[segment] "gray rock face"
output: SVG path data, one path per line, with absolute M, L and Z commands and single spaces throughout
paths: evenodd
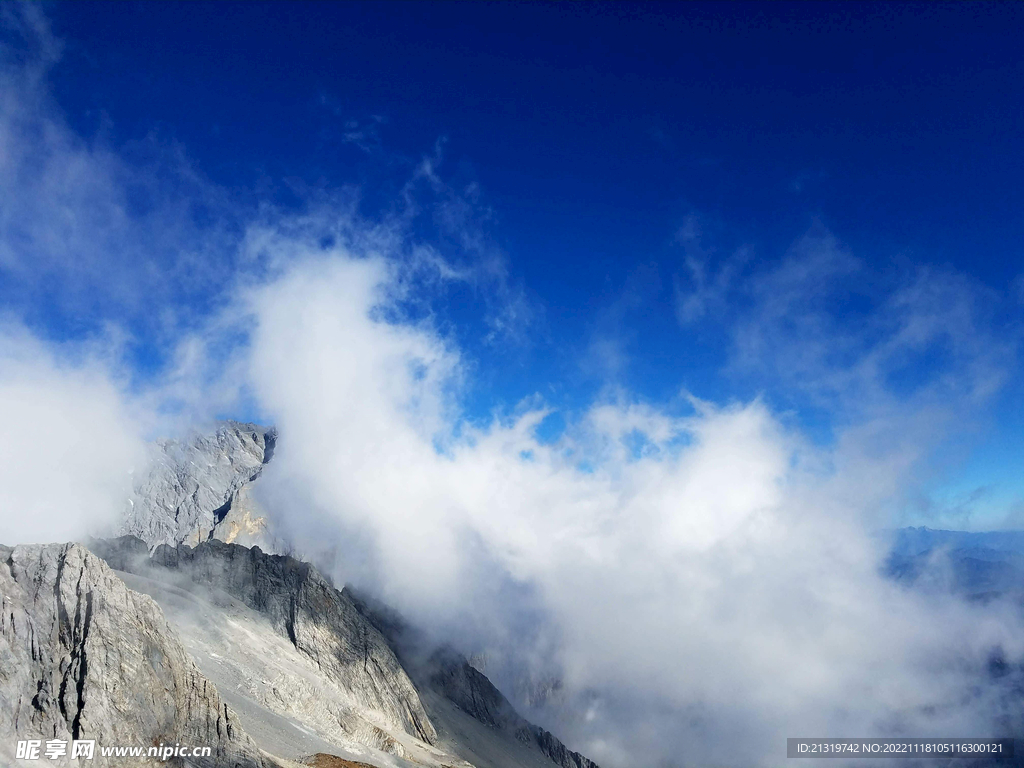
M 211 538 L 267 546 L 269 539 L 266 528 L 245 487 L 260 476 L 265 464 L 271 459 L 276 441 L 276 430 L 252 423 L 222 422 L 213 434 L 195 434 L 185 441 L 163 440 L 152 445 L 153 454 L 150 465 L 135 482 L 133 495 L 128 501 L 120 533 L 138 537 L 151 546 L 183 543 L 194 545 Z
M 429 678 L 431 686 L 463 711 L 484 724 L 507 732 L 523 743 L 534 745 L 554 763 L 562 768 L 599 768 L 596 764 L 580 754 L 569 749 L 549 732 L 527 721 L 518 714 L 503 694 L 492 684 L 488 678 L 472 666 L 464 656 L 448 648 L 442 648 L 433 655 L 430 661 L 432 668 Z
M 466 659 L 452 649 L 444 648 L 432 655 L 431 662 L 434 668 L 429 679 L 432 686 L 465 712 L 486 725 L 516 731 L 527 725 L 497 688 L 491 684 L 487 677 L 470 665 Z
M 94 542 L 90 545 L 114 567 L 134 573 L 146 573 L 148 569 L 175 571 L 198 584 L 222 590 L 270 619 L 271 625 L 318 668 L 323 676 L 348 692 L 359 706 L 378 715 L 387 724 L 432 745 L 438 736 L 421 703 L 416 689 L 386 639 L 357 609 L 348 596 L 333 587 L 313 566 L 289 557 L 269 555 L 260 550 L 211 540 L 193 548 L 186 545 L 157 547 L 147 560 L 145 543 L 125 536 L 120 539 Z
M 190 759 L 190 766 L 260 768 L 271 765 L 240 728 L 233 713 L 222 701 L 215 687 L 199 672 L 152 599 L 130 590 L 103 561 L 78 544 L 51 544 L 0 548 L 0 733 L 7 734 L 0 742 L 0 762 L 14 764 L 12 738 L 95 739 L 96 755 L 89 765 L 119 765 L 129 760 L 101 757 L 100 746 L 154 746 L 162 743 L 212 747 L 212 758 Z M 158 764 L 160 760 L 130 759 L 133 765 Z M 174 759 L 165 764 L 184 764 Z
M 522 717 L 503 694 L 466 657 L 449 647 L 438 648 L 425 659 L 419 658 L 423 639 L 392 610 L 367 597 L 354 595 L 346 588 L 354 605 L 386 638 L 400 656 L 421 691 L 428 689 L 479 723 L 517 742 L 528 750 L 539 752 L 547 761 L 563 768 L 598 768 L 597 764 L 577 752 L 571 750 L 552 734 Z M 435 711 L 428 707 L 428 712 L 438 721 L 446 720 L 443 707 Z M 446 744 L 459 753 L 458 738 Z M 468 759 L 481 760 L 477 754 L 464 755 Z

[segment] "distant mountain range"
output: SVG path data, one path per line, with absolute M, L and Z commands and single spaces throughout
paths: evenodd
M 925 527 L 909 527 L 886 533 L 891 537 L 890 553 L 885 565 L 886 574 L 903 583 L 928 591 L 947 591 L 974 600 L 989 600 L 1003 597 L 1024 601 L 1024 531 L 973 532 L 938 530 Z

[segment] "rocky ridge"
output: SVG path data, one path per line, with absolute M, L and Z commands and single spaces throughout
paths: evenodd
M 124 577 L 139 576 L 148 580 L 139 586 L 165 601 L 172 599 L 152 586 L 156 582 L 173 585 L 174 590 L 219 590 L 265 618 L 273 632 L 312 665 L 320 681 L 315 697 L 311 698 L 308 681 L 295 686 L 294 671 L 284 674 L 274 662 L 246 669 L 245 676 L 264 678 L 272 683 L 272 696 L 257 687 L 247 694 L 261 708 L 298 719 L 324 739 L 351 750 L 355 741 L 373 750 L 427 764 L 476 766 L 480 768 L 597 768 L 590 760 L 564 746 L 554 735 L 522 718 L 497 688 L 462 655 L 448 647 L 425 653 L 420 639 L 398 614 L 346 587 L 337 591 L 310 563 L 214 540 L 193 547 L 161 545 L 150 553 L 144 541 L 131 537 L 90 542 L 90 546 Z M 236 678 L 223 672 L 221 660 L 203 668 L 222 688 Z M 179 626 L 185 638 L 211 635 L 210 628 Z M 345 691 L 348 703 L 333 705 L 332 691 Z M 251 636 L 261 631 L 249 625 L 245 632 Z M 203 656 L 220 656 L 220 650 Z

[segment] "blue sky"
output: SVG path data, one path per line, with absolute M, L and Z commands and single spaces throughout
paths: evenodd
M 1021 105 L 1024 101 L 1024 12 L 1020 3 L 521 4 L 421 3 L 0 3 L 0 543 L 71 540 L 114 528 L 150 441 L 230 416 L 275 423 L 281 434 L 257 493 L 273 529 L 338 583 L 361 584 L 438 637 L 508 662 L 493 674 L 564 680 L 565 705 L 530 715 L 601 765 L 767 765 L 792 732 L 879 735 L 893 722 L 908 732 L 990 735 L 1001 689 L 977 689 L 995 647 L 1024 658 L 1017 608 L 936 599 L 897 587 L 881 573 L 886 527 L 1024 528 L 1024 394 L 1021 359 L 1024 301 Z
M 217 312 L 241 270 L 236 247 L 252 220 L 324 209 L 352 211 L 367 227 L 398 226 L 406 258 L 428 247 L 474 277 L 441 285 L 416 282 L 404 310 L 429 319 L 461 350 L 470 374 L 459 398 L 464 416 L 479 421 L 537 395 L 556 412 L 540 429 L 551 438 L 596 400 L 620 398 L 687 413 L 687 394 L 721 404 L 761 397 L 784 422 L 825 446 L 844 430 L 896 412 L 924 412 L 941 402 L 950 424 L 937 439 L 914 500 L 902 502 L 911 521 L 998 523 L 1021 505 L 1024 412 L 1019 353 L 1024 286 L 1021 110 L 1024 97 L 1023 12 L 1014 4 L 225 4 L 54 3 L 41 6 L 50 32 L 31 32 L 8 11 L 5 64 L 19 95 L 9 114 L 27 116 L 15 153 L 25 161 L 8 179 L 0 304 L 54 344 L 122 332 L 129 374 L 140 385 L 165 375 L 178 339 Z M 58 155 L 49 132 L 31 126 L 59 126 L 59 148 L 94 164 L 60 182 L 76 235 L 58 246 L 20 228 L 25 221 L 53 221 L 52 194 L 32 178 Z M 117 222 L 101 210 L 105 194 L 119 201 Z M 86 178 L 101 167 L 103 183 Z

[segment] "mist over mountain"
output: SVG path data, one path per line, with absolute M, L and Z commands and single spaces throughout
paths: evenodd
M 1014 530 L 982 532 L 947 531 L 919 527 L 900 529 L 894 533 L 892 550 L 885 565 L 892 577 L 919 590 L 954 593 L 972 600 L 1008 600 L 1024 606 L 1024 533 Z
M 288 765 L 314 755 L 340 755 L 372 765 L 593 768 L 595 764 L 546 730 L 525 720 L 480 669 L 494 663 L 478 652 L 472 661 L 451 642 L 437 639 L 435 626 L 417 627 L 370 594 L 335 587 L 310 563 L 236 543 L 240 527 L 226 525 L 241 498 L 256 497 L 265 470 L 277 454 L 277 430 L 227 421 L 207 433 L 193 431 L 182 441 L 158 440 L 123 512 L 122 529 L 144 534 L 88 540 L 87 544 L 4 548 L 5 656 L 20 673 L 6 679 L 0 695 L 15 708 L 8 732 L 140 742 L 198 740 L 217 747 L 211 760 L 185 761 L 185 765 Z M 931 599 L 950 597 L 966 611 L 980 602 L 990 614 L 1003 597 L 1013 597 L 1016 615 L 1024 615 L 1016 564 L 1024 538 L 1020 532 L 971 533 L 909 528 L 891 532 L 886 574 L 898 589 L 908 588 Z M 1017 733 L 1024 671 L 1001 644 L 991 644 L 977 668 L 959 671 L 964 683 L 957 717 L 963 717 L 964 693 L 973 688 L 968 707 L 992 707 L 989 727 Z M 573 730 L 582 699 L 565 692 L 558 676 L 540 688 L 529 682 L 538 671 L 515 660 L 503 672 L 510 691 L 527 707 Z M 163 687 L 170 699 L 158 708 L 148 704 L 128 718 L 122 705 L 125 663 L 132 665 L 131 691 L 147 690 L 146 674 L 172 676 Z M 292 548 L 273 532 L 273 518 L 252 516 L 252 502 L 245 507 L 245 534 Z M 45 653 L 32 652 L 32 665 L 16 661 L 26 641 L 49 626 L 60 644 Z M 962 567 L 943 583 L 933 577 L 940 556 Z M 1004 565 L 997 584 L 988 571 L 980 576 L 974 563 Z M 197 695 L 209 710 L 198 727 L 192 718 Z M 979 580 L 1006 593 L 975 593 Z
M 564 746 L 554 735 L 520 717 L 505 697 L 455 649 L 430 644 L 389 611 L 334 587 L 312 565 L 287 556 L 268 554 L 250 540 L 277 541 L 250 501 L 239 518 L 239 505 L 274 454 L 275 430 L 227 421 L 208 434 L 195 431 L 182 442 L 162 440 L 153 445 L 151 462 L 134 489 L 122 521 L 123 536 L 77 544 L 3 548 L 4 659 L 19 675 L 4 678 L 0 698 L 14 715 L 4 724 L 5 736 L 58 737 L 136 744 L 189 742 L 215 747 L 211 757 L 181 761 L 187 766 L 289 766 L 296 760 L 339 755 L 381 765 L 595 768 L 595 764 Z M 56 638 L 53 648 L 37 649 L 35 638 L 40 633 Z M 123 703 L 132 696 L 147 702 L 137 708 Z M 17 759 L 5 743 L 4 759 Z M 251 548 L 233 541 L 248 537 Z

